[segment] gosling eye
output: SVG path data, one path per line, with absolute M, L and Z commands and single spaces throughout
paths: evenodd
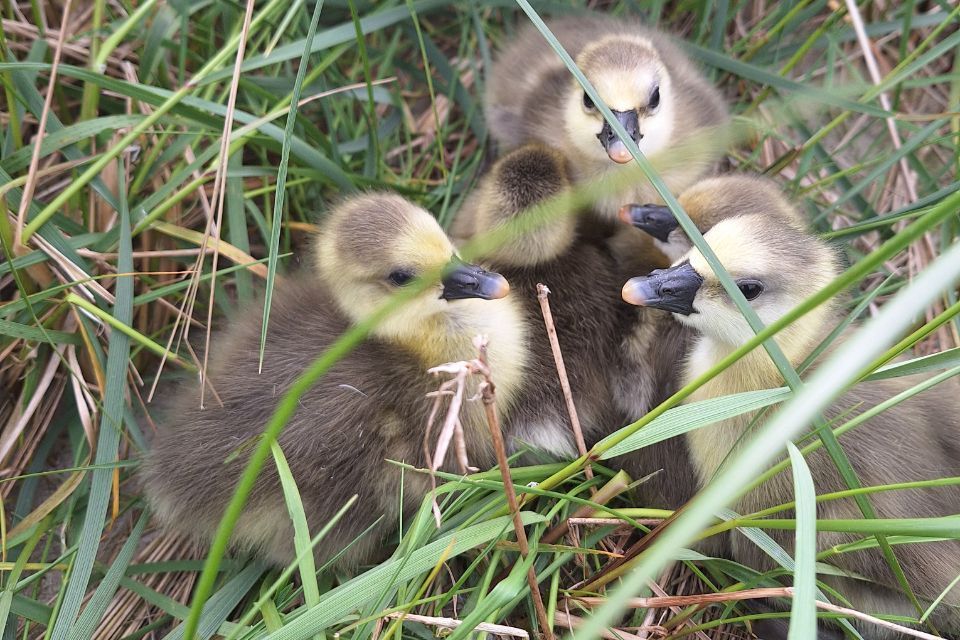
M 585 91 L 583 94 L 583 105 L 586 110 L 591 111 L 595 110 L 595 105 L 593 101 Z
M 758 280 L 750 279 L 737 280 L 737 286 L 741 292 L 748 301 L 752 301 L 758 297 L 764 292 L 764 284 Z
M 400 287 L 405 285 L 412 281 L 415 277 L 415 275 L 412 271 L 404 269 L 399 269 L 390 273 L 387 279 L 392 285 Z
M 647 108 L 649 110 L 653 110 L 657 109 L 660 104 L 661 99 L 659 86 L 657 86 L 652 93 L 648 101 Z

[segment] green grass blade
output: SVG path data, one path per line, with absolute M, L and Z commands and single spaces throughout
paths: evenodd
M 495 586 L 462 621 L 461 625 L 455 629 L 448 640 L 462 640 L 470 636 L 477 625 L 484 621 L 496 610 L 508 604 L 519 594 L 525 590 L 529 590 L 526 580 L 526 574 L 536 557 L 532 550 L 530 554 L 519 562 L 514 563 L 507 577 Z
M 273 291 L 275 284 L 279 251 L 279 245 L 284 206 L 291 140 L 296 122 L 302 87 L 310 54 L 309 47 L 304 46 L 299 65 L 285 128 L 278 172 L 269 249 L 268 273 L 265 294 L 259 352 L 259 365 L 262 369 Z M 317 0 L 312 17 L 306 42 L 311 42 L 316 31 L 324 0 Z
M 120 585 L 120 581 L 131 561 L 149 517 L 146 511 L 140 516 L 113 563 L 112 563 L 91 597 L 86 607 L 77 620 L 69 635 L 69 640 L 85 640 L 94 636 L 97 628 L 113 597 Z
M 747 484 L 760 466 L 768 463 L 780 450 L 785 440 L 799 433 L 850 384 L 861 368 L 877 355 L 909 326 L 918 308 L 927 305 L 938 296 L 939 292 L 960 277 L 960 245 L 956 245 L 917 277 L 914 282 L 888 302 L 880 313 L 855 334 L 816 372 L 807 385 L 762 428 L 717 475 L 714 479 L 688 506 L 672 525 L 672 536 L 662 536 L 640 556 L 631 573 L 624 578 L 622 584 L 610 597 L 608 603 L 587 620 L 579 632 L 588 637 L 597 634 L 611 623 L 622 610 L 626 600 L 639 590 L 677 550 L 688 543 L 710 520 L 717 505 L 729 503 Z M 875 533 L 886 533 L 875 528 Z
M 277 632 L 268 636 L 272 640 L 305 640 L 345 616 L 363 603 L 379 596 L 386 586 L 386 581 L 402 582 L 430 571 L 442 556 L 454 557 L 472 548 L 482 545 L 511 530 L 512 518 L 504 516 L 450 533 L 414 551 L 406 558 L 395 558 L 347 582 L 324 595 L 320 603 L 292 621 Z M 535 513 L 521 512 L 522 521 L 527 525 L 544 521 L 544 517 Z
M 205 603 L 195 631 L 191 633 L 187 632 L 187 623 L 182 623 L 162 640 L 184 640 L 188 639 L 207 640 L 217 632 L 237 605 L 248 593 L 253 586 L 266 571 L 266 567 L 257 563 L 252 563 L 235 576 Z
M 280 445 L 274 441 L 271 447 L 288 511 L 293 522 L 294 530 L 294 544 L 296 555 L 299 561 L 300 575 L 306 604 L 311 607 L 317 604 L 320 596 L 309 530 L 306 515 L 297 485 Z
M 793 470 L 793 478 L 796 507 L 795 566 L 793 582 L 795 592 L 792 603 L 788 640 L 803 640 L 816 637 L 817 621 L 815 600 L 817 596 L 816 578 L 817 533 L 816 522 L 816 498 L 813 480 L 804 458 L 794 444 L 788 441 L 787 448 Z
M 98 468 L 93 471 L 88 502 L 79 539 L 77 554 L 63 600 L 51 633 L 52 640 L 67 640 L 79 612 L 93 568 L 107 511 L 113 479 L 113 470 Z M 126 380 L 130 343 L 130 339 L 123 331 L 115 330 L 110 333 L 102 417 L 100 421 L 95 464 L 105 465 L 116 461 L 122 428 L 122 417 L 126 394 Z M 120 253 L 117 266 L 120 273 L 131 273 L 133 269 L 130 218 L 126 204 L 125 169 L 122 164 L 118 167 L 120 204 Z M 112 315 L 119 323 L 129 326 L 132 320 L 133 280 L 130 276 L 117 279 L 116 300 Z
M 791 390 L 784 388 L 745 392 L 685 405 L 668 410 L 641 429 L 621 440 L 618 431 L 596 444 L 603 452 L 598 458 L 602 460 L 610 459 L 717 422 L 776 404 L 791 397 Z M 606 442 L 617 442 L 611 446 L 605 447 Z

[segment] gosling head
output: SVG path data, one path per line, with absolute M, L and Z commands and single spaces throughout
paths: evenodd
M 500 266 L 519 267 L 533 266 L 557 258 L 572 245 L 576 237 L 576 217 L 571 211 L 561 211 L 565 207 L 569 208 L 570 184 L 564 157 L 557 150 L 538 144 L 528 144 L 513 151 L 496 163 L 480 188 L 480 204 L 475 215 L 475 232 L 492 232 L 504 227 L 508 227 L 503 238 L 496 238 L 496 245 L 483 256 Z
M 374 193 L 349 198 L 331 211 L 321 228 L 317 244 L 319 275 L 329 287 L 340 310 L 355 322 L 368 316 L 386 302 L 392 295 L 421 278 L 430 278 L 430 286 L 390 315 L 375 331 L 379 336 L 398 337 L 421 331 L 425 322 L 449 313 L 469 299 L 489 300 L 505 297 L 509 291 L 509 284 L 501 275 L 461 261 L 457 256 L 451 243 L 431 214 L 395 194 Z
M 704 237 L 764 324 L 770 324 L 834 279 L 839 271 L 837 255 L 831 248 L 815 237 L 768 215 L 746 215 L 719 221 Z M 683 259 L 667 269 L 657 270 L 646 276 L 633 278 L 623 286 L 622 299 L 632 304 L 671 311 L 677 319 L 707 337 L 734 348 L 752 338 L 754 333 L 699 251 L 693 249 Z M 817 335 L 832 310 L 831 305 L 823 305 L 796 322 L 783 333 L 781 340 L 802 350 L 809 348 L 809 341 Z
M 642 37 L 627 35 L 610 35 L 585 48 L 576 59 L 577 65 L 596 89 L 602 99 L 645 155 L 651 155 L 663 149 L 669 143 L 674 125 L 674 98 L 669 74 L 652 42 Z M 593 101 L 576 82 L 572 79 L 566 104 L 565 131 L 570 145 L 577 152 L 571 157 L 582 157 L 595 161 L 611 161 L 618 164 L 628 163 L 632 158 L 626 147 L 600 113 Z
M 803 216 L 789 203 L 776 183 L 766 178 L 744 175 L 729 175 L 702 180 L 679 195 L 677 200 L 703 233 L 722 219 L 745 215 L 773 216 L 801 230 L 805 228 Z M 692 244 L 667 206 L 656 204 L 629 204 L 622 207 L 619 214 L 620 219 L 652 236 L 655 246 L 673 262 L 691 250 Z

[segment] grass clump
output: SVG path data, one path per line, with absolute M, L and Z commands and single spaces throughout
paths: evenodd
M 207 327 L 240 311 L 279 274 L 296 269 L 306 233 L 338 195 L 359 189 L 391 188 L 417 201 L 447 224 L 485 166 L 491 153 L 480 106 L 491 53 L 527 16 L 512 2 L 385 1 L 137 3 L 73 0 L 62 4 L 2 2 L 0 192 L 6 211 L 0 219 L 0 450 L 2 499 L 0 625 L 9 637 L 132 638 L 182 636 L 206 552 L 152 530 L 134 474 L 154 426 L 151 399 L 164 395 L 168 379 L 193 375 L 203 367 Z M 808 213 L 817 231 L 844 247 L 852 266 L 825 296 L 851 290 L 850 318 L 872 316 L 955 243 L 958 230 L 958 10 L 947 3 L 833 4 L 816 0 L 797 3 L 621 2 L 536 2 L 537 13 L 606 12 L 635 15 L 685 37 L 690 51 L 730 99 L 737 120 L 751 132 L 730 151 L 729 168 L 772 175 Z M 517 559 L 499 476 L 494 470 L 465 478 L 441 475 L 439 530 L 427 504 L 405 528 L 400 549 L 391 561 L 351 578 L 326 570 L 272 572 L 233 558 L 210 574 L 212 595 L 195 617 L 198 636 L 301 638 L 323 633 L 424 637 L 436 627 L 422 615 L 468 621 L 452 635 L 465 636 L 473 622 L 537 628 L 523 563 Z M 908 306 L 871 336 L 897 346 L 856 366 L 858 376 L 871 376 L 901 353 L 932 357 L 894 371 L 951 377 L 960 365 L 956 290 L 934 280 L 929 304 Z M 625 529 L 604 524 L 573 528 L 578 537 L 541 544 L 532 562 L 557 632 L 590 613 L 563 602 L 569 590 L 627 544 Z M 622 478 L 596 464 L 597 477 L 586 481 L 578 466 L 557 464 L 512 469 L 518 494 L 540 497 L 524 507 L 533 548 L 560 518 L 591 502 L 591 488 L 617 487 Z M 749 567 L 688 555 L 674 574 L 633 573 L 658 580 L 665 593 L 721 593 L 765 585 L 794 566 L 761 575 Z M 656 624 L 685 634 L 738 628 L 757 617 L 731 602 L 702 610 L 659 607 L 612 620 L 626 628 Z M 853 528 L 869 544 L 878 534 L 957 537 L 922 521 L 864 521 Z M 617 497 L 601 513 L 646 528 L 666 515 Z M 622 450 L 667 431 L 672 413 L 617 435 Z M 805 390 L 812 403 L 850 376 L 815 383 Z M 722 398 L 727 412 L 780 399 Z M 686 429 L 706 424 L 707 409 L 687 408 Z

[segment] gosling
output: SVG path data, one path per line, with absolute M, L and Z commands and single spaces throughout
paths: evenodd
M 529 339 L 529 373 L 505 426 L 515 450 L 525 445 L 561 458 L 577 457 L 578 453 L 538 299 L 537 283 L 544 283 L 550 290 L 549 300 L 577 411 L 588 445 L 622 424 L 622 416 L 612 409 L 607 373 L 617 357 L 618 336 L 630 308 L 615 295 L 621 281 L 616 270 L 616 263 L 602 245 L 581 240 L 566 160 L 557 150 L 534 142 L 515 149 L 497 161 L 468 199 L 454 221 L 454 235 L 464 242 L 493 234 L 504 234 L 479 256 L 483 263 L 503 274 L 511 282 L 512 294 L 521 308 Z
M 564 458 L 578 455 L 537 297 L 537 283 L 545 283 L 551 288 L 550 305 L 575 404 L 588 447 L 626 423 L 638 419 L 675 390 L 676 373 L 683 351 L 685 330 L 653 311 L 625 306 L 616 293 L 624 275 L 603 242 L 583 235 L 584 219 L 571 192 L 566 160 L 557 150 L 534 142 L 512 151 L 497 161 L 453 221 L 463 239 L 501 232 L 512 225 L 513 231 L 504 242 L 485 252 L 485 260 L 510 280 L 513 293 L 523 307 L 530 337 L 530 374 L 505 425 L 516 449 L 524 443 Z M 693 495 L 696 487 L 683 438 L 653 445 L 613 461 L 634 477 L 652 476 L 638 488 L 637 497 L 644 505 L 677 508 Z M 631 337 L 641 329 L 650 342 L 638 346 Z
M 317 533 L 355 493 L 359 502 L 317 546 L 316 559 L 346 568 L 378 560 L 401 514 L 415 509 L 429 490 L 429 480 L 416 473 L 403 475 L 387 458 L 424 467 L 423 432 L 431 407 L 426 395 L 439 384 L 425 371 L 434 365 L 477 357 L 472 338 L 481 333 L 489 338 L 489 362 L 497 383 L 498 408 L 512 406 L 523 375 L 526 342 L 520 311 L 506 298 L 509 287 L 504 277 L 460 261 L 446 235 L 428 213 L 395 195 L 376 193 L 351 198 L 330 211 L 316 242 L 318 259 L 315 269 L 279 288 L 273 301 L 262 372 L 258 375 L 259 311 L 245 316 L 217 342 L 209 377 L 221 403 L 199 410 L 198 390 L 185 388 L 158 433 L 144 464 L 145 491 L 152 509 L 164 527 L 208 542 L 216 528 L 252 449 L 283 394 L 308 366 L 352 326 L 368 317 L 394 294 L 423 276 L 435 282 L 377 326 L 370 337 L 340 361 L 299 399 L 299 408 L 278 439 L 298 485 L 311 534 Z M 234 548 L 281 566 L 294 559 L 293 531 L 275 466 L 265 466 L 231 538 Z M 470 463 L 485 468 L 495 463 L 482 408 L 467 401 L 461 415 Z M 454 470 L 454 461 L 448 457 L 445 468 Z
M 831 248 L 777 216 L 754 214 L 722 219 L 704 236 L 763 322 L 769 324 L 834 279 L 839 272 L 838 257 Z M 960 387 L 949 382 L 889 409 L 839 439 L 864 487 L 960 475 L 960 448 L 956 436 L 960 427 Z M 699 252 L 694 250 L 668 269 L 628 281 L 622 291 L 625 300 L 634 304 L 670 311 L 679 322 L 697 332 L 684 368 L 685 381 L 693 380 L 754 335 Z M 896 582 L 878 550 L 871 549 L 837 554 L 830 559 L 843 570 L 866 577 L 870 582 L 847 578 L 823 577 L 849 599 L 855 609 L 871 613 L 916 616 L 916 611 L 896 588 Z M 921 600 L 929 604 L 955 579 L 960 562 L 960 541 L 947 541 L 896 545 L 895 552 L 910 584 Z M 960 514 L 960 493 L 950 487 L 922 490 L 880 492 L 869 497 L 880 518 L 934 517 Z M 756 349 L 692 394 L 691 401 L 783 385 L 783 380 L 764 350 Z M 706 483 L 746 432 L 754 416 L 744 415 L 686 434 L 690 452 L 701 482 Z M 794 368 L 816 348 L 842 318 L 837 303 L 822 305 L 777 334 L 775 338 Z M 915 385 L 916 379 L 898 378 L 861 384 L 846 394 L 825 415 L 844 421 Z M 738 512 L 747 513 L 794 500 L 791 476 L 788 472 L 779 474 L 737 501 Z M 818 494 L 847 488 L 830 459 L 822 449 L 806 456 Z M 953 588 L 935 610 L 932 619 L 940 631 L 953 635 L 960 633 L 960 592 Z M 735 560 L 761 570 L 773 569 L 772 560 L 742 536 L 734 534 L 728 539 Z M 828 501 L 818 505 L 818 518 L 855 519 L 863 516 L 852 501 Z M 817 549 L 824 550 L 855 540 L 851 535 L 819 532 Z M 772 537 L 789 552 L 793 550 L 793 533 L 771 530 Z M 863 627 L 869 638 L 890 637 L 872 628 Z
M 724 99 L 669 37 L 632 19 L 595 16 L 578 16 L 554 19 L 547 24 L 633 140 L 654 165 L 672 193 L 680 192 L 709 170 L 724 152 L 721 131 L 730 119 Z M 596 186 L 594 207 L 602 219 L 613 223 L 623 202 L 654 202 L 659 196 L 637 167 L 632 165 L 629 151 L 539 32 L 531 25 L 525 25 L 495 60 L 488 77 L 485 112 L 489 130 L 503 152 L 533 140 L 557 146 L 570 163 L 574 183 Z

